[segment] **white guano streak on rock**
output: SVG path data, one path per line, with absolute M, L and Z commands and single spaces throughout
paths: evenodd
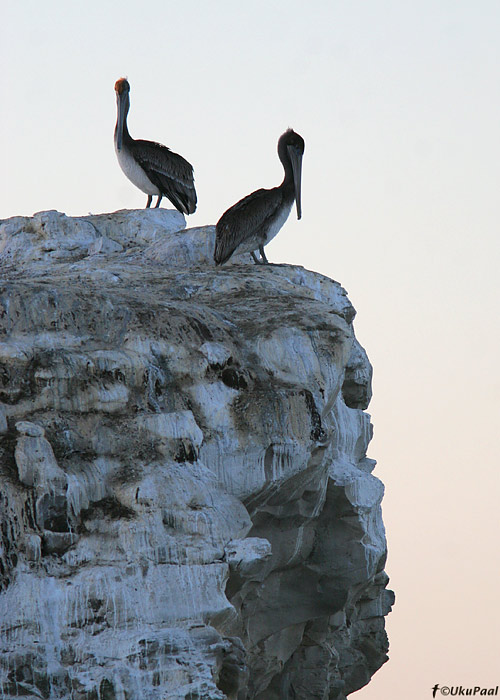
M 191 411 L 181 411 L 173 413 L 158 413 L 139 416 L 137 420 L 138 427 L 145 429 L 152 435 L 161 438 L 189 438 L 198 448 L 201 444 L 203 439 L 203 434 L 197 424 Z

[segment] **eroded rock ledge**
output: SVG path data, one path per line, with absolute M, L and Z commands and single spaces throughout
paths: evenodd
M 384 489 L 365 453 L 371 436 L 370 416 L 363 412 L 371 398 L 371 367 L 353 332 L 354 310 L 340 284 L 294 265 L 255 266 L 246 255 L 217 270 L 212 261 L 214 226 L 186 230 L 183 215 L 168 210 L 144 210 L 75 218 L 51 211 L 7 220 L 0 224 L 0 586 L 0 697 L 71 698 L 75 700 L 281 700 L 287 698 L 340 700 L 364 685 L 388 657 L 384 621 L 393 601 L 384 569 L 386 545 L 380 505 Z

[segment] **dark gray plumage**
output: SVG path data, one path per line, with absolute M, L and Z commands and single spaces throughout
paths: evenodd
M 216 242 L 214 256 L 216 265 L 224 264 L 234 253 L 251 252 L 256 263 L 269 263 L 264 252 L 264 247 L 279 231 L 288 217 L 294 201 L 296 202 L 297 218 L 301 219 L 301 166 L 305 145 L 303 138 L 289 128 L 278 140 L 278 155 L 284 167 L 284 179 L 280 186 L 270 189 L 260 189 L 242 199 L 225 212 L 216 224 Z M 254 252 L 258 249 L 261 255 L 260 262 Z
M 182 214 L 192 214 L 196 209 L 197 198 L 194 183 L 192 166 L 182 157 L 161 144 L 145 140 L 135 140 L 129 134 L 126 121 L 130 103 L 129 97 L 130 85 L 126 79 L 122 78 L 115 83 L 117 102 L 117 121 L 114 134 L 115 149 L 120 166 L 131 182 L 148 195 L 146 208 L 150 207 L 153 195 L 158 197 L 156 207 L 160 206 L 161 198 L 165 195 Z

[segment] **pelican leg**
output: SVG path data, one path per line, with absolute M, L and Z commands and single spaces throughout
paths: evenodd
M 146 203 L 146 208 L 149 208 L 152 202 L 152 195 L 148 195 L 147 204 Z
M 262 264 L 269 264 L 269 262 L 265 254 L 263 245 L 259 245 L 259 251 L 262 258 Z
M 156 204 L 155 207 L 156 208 L 158 208 L 160 205 L 160 203 L 162 199 L 163 195 L 158 195 L 158 199 Z
M 258 259 L 254 252 L 252 251 L 251 250 L 251 255 L 253 259 L 255 264 L 262 264 L 262 261 Z

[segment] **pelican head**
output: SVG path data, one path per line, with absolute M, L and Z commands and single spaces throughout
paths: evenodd
M 117 101 L 117 112 L 118 110 L 116 128 L 116 148 L 118 152 L 122 149 L 123 130 L 130 103 L 129 100 L 130 85 L 127 79 L 121 78 L 115 82 L 115 89 Z
M 301 179 L 302 159 L 305 148 L 305 143 L 303 138 L 291 129 L 288 129 L 280 138 L 278 142 L 278 155 L 285 168 L 285 177 L 288 170 L 287 164 L 291 164 L 291 174 L 293 178 L 297 218 L 301 219 Z

